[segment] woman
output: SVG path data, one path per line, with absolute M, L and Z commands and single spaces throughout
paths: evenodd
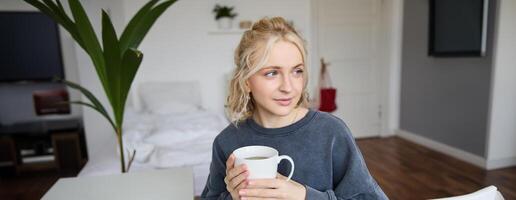
M 230 84 L 230 91 L 227 101 L 227 111 L 233 123 L 221 132 L 214 140 L 210 174 L 205 188 L 201 196 L 202 199 L 322 199 L 388 199 L 370 174 L 349 130 L 343 121 L 329 114 L 308 109 L 306 57 L 305 43 L 293 28 L 281 17 L 270 18 L 264 18 L 254 24 L 251 29 L 245 32 L 235 52 L 235 63 L 237 67 Z M 281 163 L 278 167 L 278 178 L 262 180 L 247 180 L 248 173 L 245 165 L 234 166 L 235 158 L 232 153 L 235 149 L 250 145 L 261 145 L 273 147 L 283 154 L 292 157 L 296 166 L 292 179 L 288 182 L 283 175 L 290 171 L 287 163 Z

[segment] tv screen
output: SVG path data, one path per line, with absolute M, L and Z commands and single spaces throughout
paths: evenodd
M 0 25 L 2 29 L 0 33 L 0 81 L 4 82 L 34 80 L 50 80 L 55 76 L 64 78 L 60 42 L 57 24 L 50 18 L 43 14 L 38 12 L 0 12 Z
M 430 0 L 429 39 L 429 55 L 434 56 L 484 56 L 485 50 L 487 23 L 487 18 L 488 0 Z

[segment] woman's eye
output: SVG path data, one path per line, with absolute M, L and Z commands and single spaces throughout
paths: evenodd
M 304 71 L 301 69 L 296 69 L 295 71 L 294 69 L 294 74 L 299 75 L 299 74 L 303 74 Z
M 270 72 L 266 72 L 265 75 L 267 77 L 271 77 L 277 75 L 277 71 L 268 71 Z

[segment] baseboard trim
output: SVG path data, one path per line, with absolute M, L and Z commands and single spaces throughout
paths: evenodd
M 516 157 L 511 157 L 513 158 L 506 158 L 490 160 L 487 160 L 486 167 L 487 170 L 490 170 L 503 168 L 516 166 Z
M 423 137 L 415 134 L 408 131 L 398 129 L 395 134 L 400 137 L 420 145 L 424 146 L 428 148 L 439 152 L 453 157 L 463 161 L 467 162 L 484 169 L 488 169 L 486 163 L 486 159 L 482 157 L 465 151 L 445 144 Z

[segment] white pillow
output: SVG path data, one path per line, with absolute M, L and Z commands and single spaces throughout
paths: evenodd
M 141 83 L 139 89 L 138 93 L 140 94 L 141 102 L 144 108 L 148 111 L 153 113 L 158 112 L 162 112 L 158 109 L 165 109 L 170 111 L 179 112 L 183 112 L 184 109 L 189 110 L 193 107 L 200 108 L 201 106 L 201 102 L 200 87 L 198 81 L 190 81 L 188 82 L 147 82 Z
M 160 105 L 152 105 L 152 106 L 148 108 L 148 111 L 154 114 L 162 114 L 160 115 L 167 114 L 178 114 L 191 112 L 198 111 L 199 107 L 195 105 L 192 104 L 179 102 L 175 101 L 171 101 Z

